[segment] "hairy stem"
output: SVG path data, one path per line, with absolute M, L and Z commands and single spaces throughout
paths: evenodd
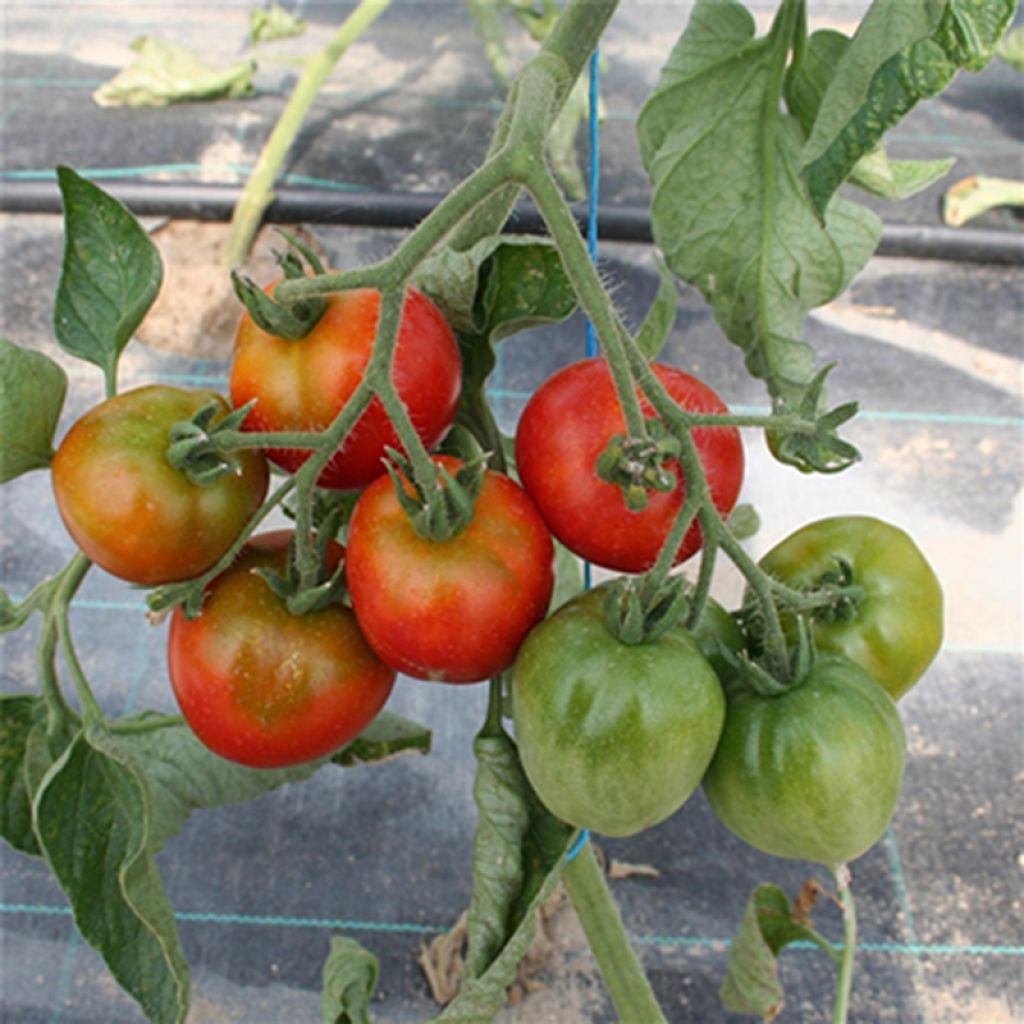
M 643 438 L 646 433 L 644 416 L 632 377 L 617 315 L 579 232 L 569 206 L 551 174 L 543 165 L 531 169 L 525 184 L 550 231 L 553 240 L 561 255 L 564 267 L 582 308 L 593 323 L 612 375 L 630 436 Z
M 591 843 L 587 841 L 576 856 L 563 867 L 563 878 L 590 947 L 600 968 L 602 976 L 619 1018 L 624 1022 L 639 1024 L 665 1024 L 665 1020 L 647 978 L 630 945 L 620 916 L 594 853 Z

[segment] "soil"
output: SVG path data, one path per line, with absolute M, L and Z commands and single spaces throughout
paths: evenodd
M 164 263 L 164 281 L 157 299 L 137 332 L 138 339 L 155 350 L 202 359 L 226 361 L 231 357 L 241 306 L 232 287 L 229 270 L 221 264 L 220 253 L 230 230 L 229 224 L 181 220 L 170 221 L 150 233 Z M 262 285 L 279 277 L 278 256 L 287 246 L 280 230 L 291 232 L 322 255 L 322 248 L 306 227 L 267 226 L 258 233 L 247 259 L 238 270 Z

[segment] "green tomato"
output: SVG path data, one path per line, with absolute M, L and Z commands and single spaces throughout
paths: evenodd
M 715 750 L 723 723 L 725 702 L 719 681 L 691 635 L 679 625 L 651 643 L 624 645 L 604 627 L 603 587 L 571 600 L 531 632 L 519 652 L 513 675 L 514 722 L 523 767 L 538 796 L 553 814 L 573 825 L 610 836 L 627 836 L 659 823 L 678 810 L 698 785 Z
M 835 572 L 842 562 L 849 568 L 852 583 L 861 587 L 864 595 L 846 617 L 827 618 L 820 614 L 812 616 L 815 647 L 850 657 L 895 699 L 902 697 L 922 675 L 939 650 L 943 635 L 943 594 L 934 571 L 909 535 L 889 523 L 867 516 L 839 516 L 810 523 L 783 540 L 763 557 L 759 565 L 770 575 L 793 588 L 810 588 L 820 585 L 825 574 Z
M 859 857 L 882 836 L 893 814 L 899 794 L 905 760 L 905 735 L 899 714 L 890 696 L 850 660 L 839 655 L 819 653 L 809 675 L 786 692 L 768 697 L 746 686 L 730 688 L 723 734 L 702 786 L 717 818 L 737 836 L 762 852 L 835 866 Z

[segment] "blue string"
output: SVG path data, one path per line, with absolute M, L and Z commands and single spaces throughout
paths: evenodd
M 599 122 L 600 54 L 598 49 L 590 57 L 589 70 L 589 173 L 587 235 L 587 246 L 591 259 L 597 262 L 598 227 L 597 213 L 598 209 L 600 156 L 599 143 Z M 586 355 L 593 358 L 598 352 L 598 343 L 593 323 L 588 319 L 586 325 Z M 566 863 L 570 863 L 580 852 L 589 839 L 589 830 L 583 829 L 572 847 L 566 855 Z M 590 562 L 584 562 L 584 587 L 589 590 L 592 584 L 592 568 Z

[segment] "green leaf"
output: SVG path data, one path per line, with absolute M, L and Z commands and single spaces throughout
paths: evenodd
M 782 988 L 777 974 L 777 957 L 786 944 L 799 941 L 810 941 L 831 951 L 826 941 L 811 928 L 797 921 L 783 890 L 776 885 L 764 884 L 757 887 L 749 900 L 739 932 L 731 944 L 725 979 L 719 992 L 723 1005 L 732 1012 L 761 1016 L 767 1023 L 774 1020 L 781 1011 L 784 1001 Z
M 29 734 L 35 725 L 39 712 L 44 711 L 42 698 L 30 695 L 3 694 L 0 698 L 0 835 L 18 851 L 37 856 L 40 852 L 32 827 L 31 796 L 24 770 L 24 763 Z
M 250 23 L 249 38 L 251 44 L 256 45 L 271 42 L 279 39 L 293 37 L 303 34 L 306 28 L 306 22 L 301 18 L 289 12 L 274 1 L 269 8 L 254 8 L 250 10 Z
M 329 955 L 323 967 L 322 1002 L 322 1017 L 324 1024 L 370 1024 L 369 1005 L 379 978 L 379 964 L 377 958 L 353 939 L 346 937 L 332 937 Z
M 675 322 L 678 299 L 677 287 L 671 272 L 662 259 L 658 258 L 657 263 L 660 278 L 658 291 L 636 335 L 635 340 L 641 351 L 650 361 L 656 359 L 664 345 Z
M 980 176 L 972 176 L 958 182 L 949 189 L 944 197 L 943 218 L 949 226 L 960 226 L 972 219 L 990 210 L 1004 206 L 1024 207 L 1024 181 Z
M 760 516 L 753 505 L 748 503 L 742 503 L 734 507 L 729 515 L 727 523 L 728 528 L 736 540 L 746 540 L 754 536 L 761 529 L 761 521 Z
M 79 734 L 44 778 L 33 807 L 39 845 L 69 900 L 79 932 L 103 957 L 115 979 L 140 1005 L 153 1024 L 183 1024 L 187 1012 L 190 986 L 188 968 L 152 850 L 152 803 L 146 781 L 138 767 L 111 743 L 110 737 L 97 730 Z
M 475 743 L 478 765 L 474 791 L 479 813 L 473 860 L 474 883 L 468 925 L 466 965 L 459 993 L 438 1018 L 438 1022 L 476 1022 L 492 1019 L 505 1003 L 506 990 L 514 981 L 519 962 L 528 950 L 536 929 L 536 911 L 558 882 L 563 858 L 576 832 L 548 814 L 534 794 L 522 772 L 514 742 L 503 731 L 498 735 L 480 734 Z
M 127 106 L 163 106 L 177 102 L 245 97 L 254 93 L 253 77 L 257 67 L 254 61 L 246 59 L 225 70 L 211 68 L 194 52 L 177 44 L 143 36 L 133 42 L 130 47 L 139 57 L 93 93 L 94 102 L 104 107 Z
M 933 160 L 890 160 L 883 145 L 879 147 L 859 160 L 850 175 L 850 183 L 871 194 L 885 199 L 897 201 L 907 199 L 946 176 L 957 160 L 953 157 Z
M 405 755 L 416 754 L 424 755 L 430 753 L 432 742 L 432 733 L 427 727 L 384 709 L 357 738 L 332 757 L 334 763 L 345 766 L 382 761 Z
M 822 211 L 837 188 L 848 177 L 859 160 L 876 148 L 885 132 L 901 120 L 920 100 L 936 95 L 946 87 L 960 69 L 981 70 L 990 59 L 1015 10 L 1017 0 L 877 0 L 868 11 L 830 77 L 801 157 L 807 183 L 817 208 Z
M 178 834 L 193 811 L 249 801 L 283 785 L 308 779 L 330 759 L 325 758 L 299 765 L 277 769 L 254 769 L 222 758 L 205 747 L 181 718 L 148 711 L 118 721 L 118 727 L 133 726 L 136 731 L 115 733 L 109 743 L 119 756 L 142 768 L 150 793 L 148 842 L 152 853 L 159 851 L 167 840 Z
M 850 40 L 841 33 L 831 30 L 819 30 L 808 39 L 799 65 L 792 68 L 786 82 L 786 98 L 788 109 L 800 122 L 806 134 L 811 134 L 823 98 L 850 44 Z M 876 147 L 859 158 L 848 175 L 850 183 L 871 194 L 890 200 L 902 200 L 910 197 L 946 175 L 954 162 L 954 158 L 922 161 L 889 159 L 884 144 L 879 142 Z
M 0 337 L 0 484 L 31 470 L 48 467 L 53 455 L 52 443 L 67 389 L 67 378 L 63 369 L 43 353 L 28 350 Z
M 68 167 L 58 167 L 57 174 L 64 202 L 65 242 L 62 271 L 55 302 L 54 327 L 57 340 L 65 350 L 102 368 L 108 380 L 113 378 L 119 356 L 154 301 L 160 289 L 163 270 L 157 248 L 129 211 L 118 201 Z
M 1005 34 L 996 47 L 996 55 L 1002 60 L 1019 71 L 1024 72 L 1024 26 L 1018 26 Z
M 638 127 L 641 154 L 653 185 L 652 224 L 655 238 L 674 274 L 701 289 L 728 338 L 744 351 L 749 372 L 767 381 L 771 394 L 797 404 L 813 376 L 813 352 L 801 337 L 806 312 L 841 293 L 874 251 L 881 234 L 881 223 L 872 213 L 837 197 L 820 220 L 798 172 L 803 133 L 797 120 L 778 109 L 789 50 L 799 28 L 792 4 L 784 4 L 770 36 L 754 39 L 755 24 L 749 12 L 734 0 L 698 0 L 686 31 L 673 52 L 656 89 L 641 112 Z

